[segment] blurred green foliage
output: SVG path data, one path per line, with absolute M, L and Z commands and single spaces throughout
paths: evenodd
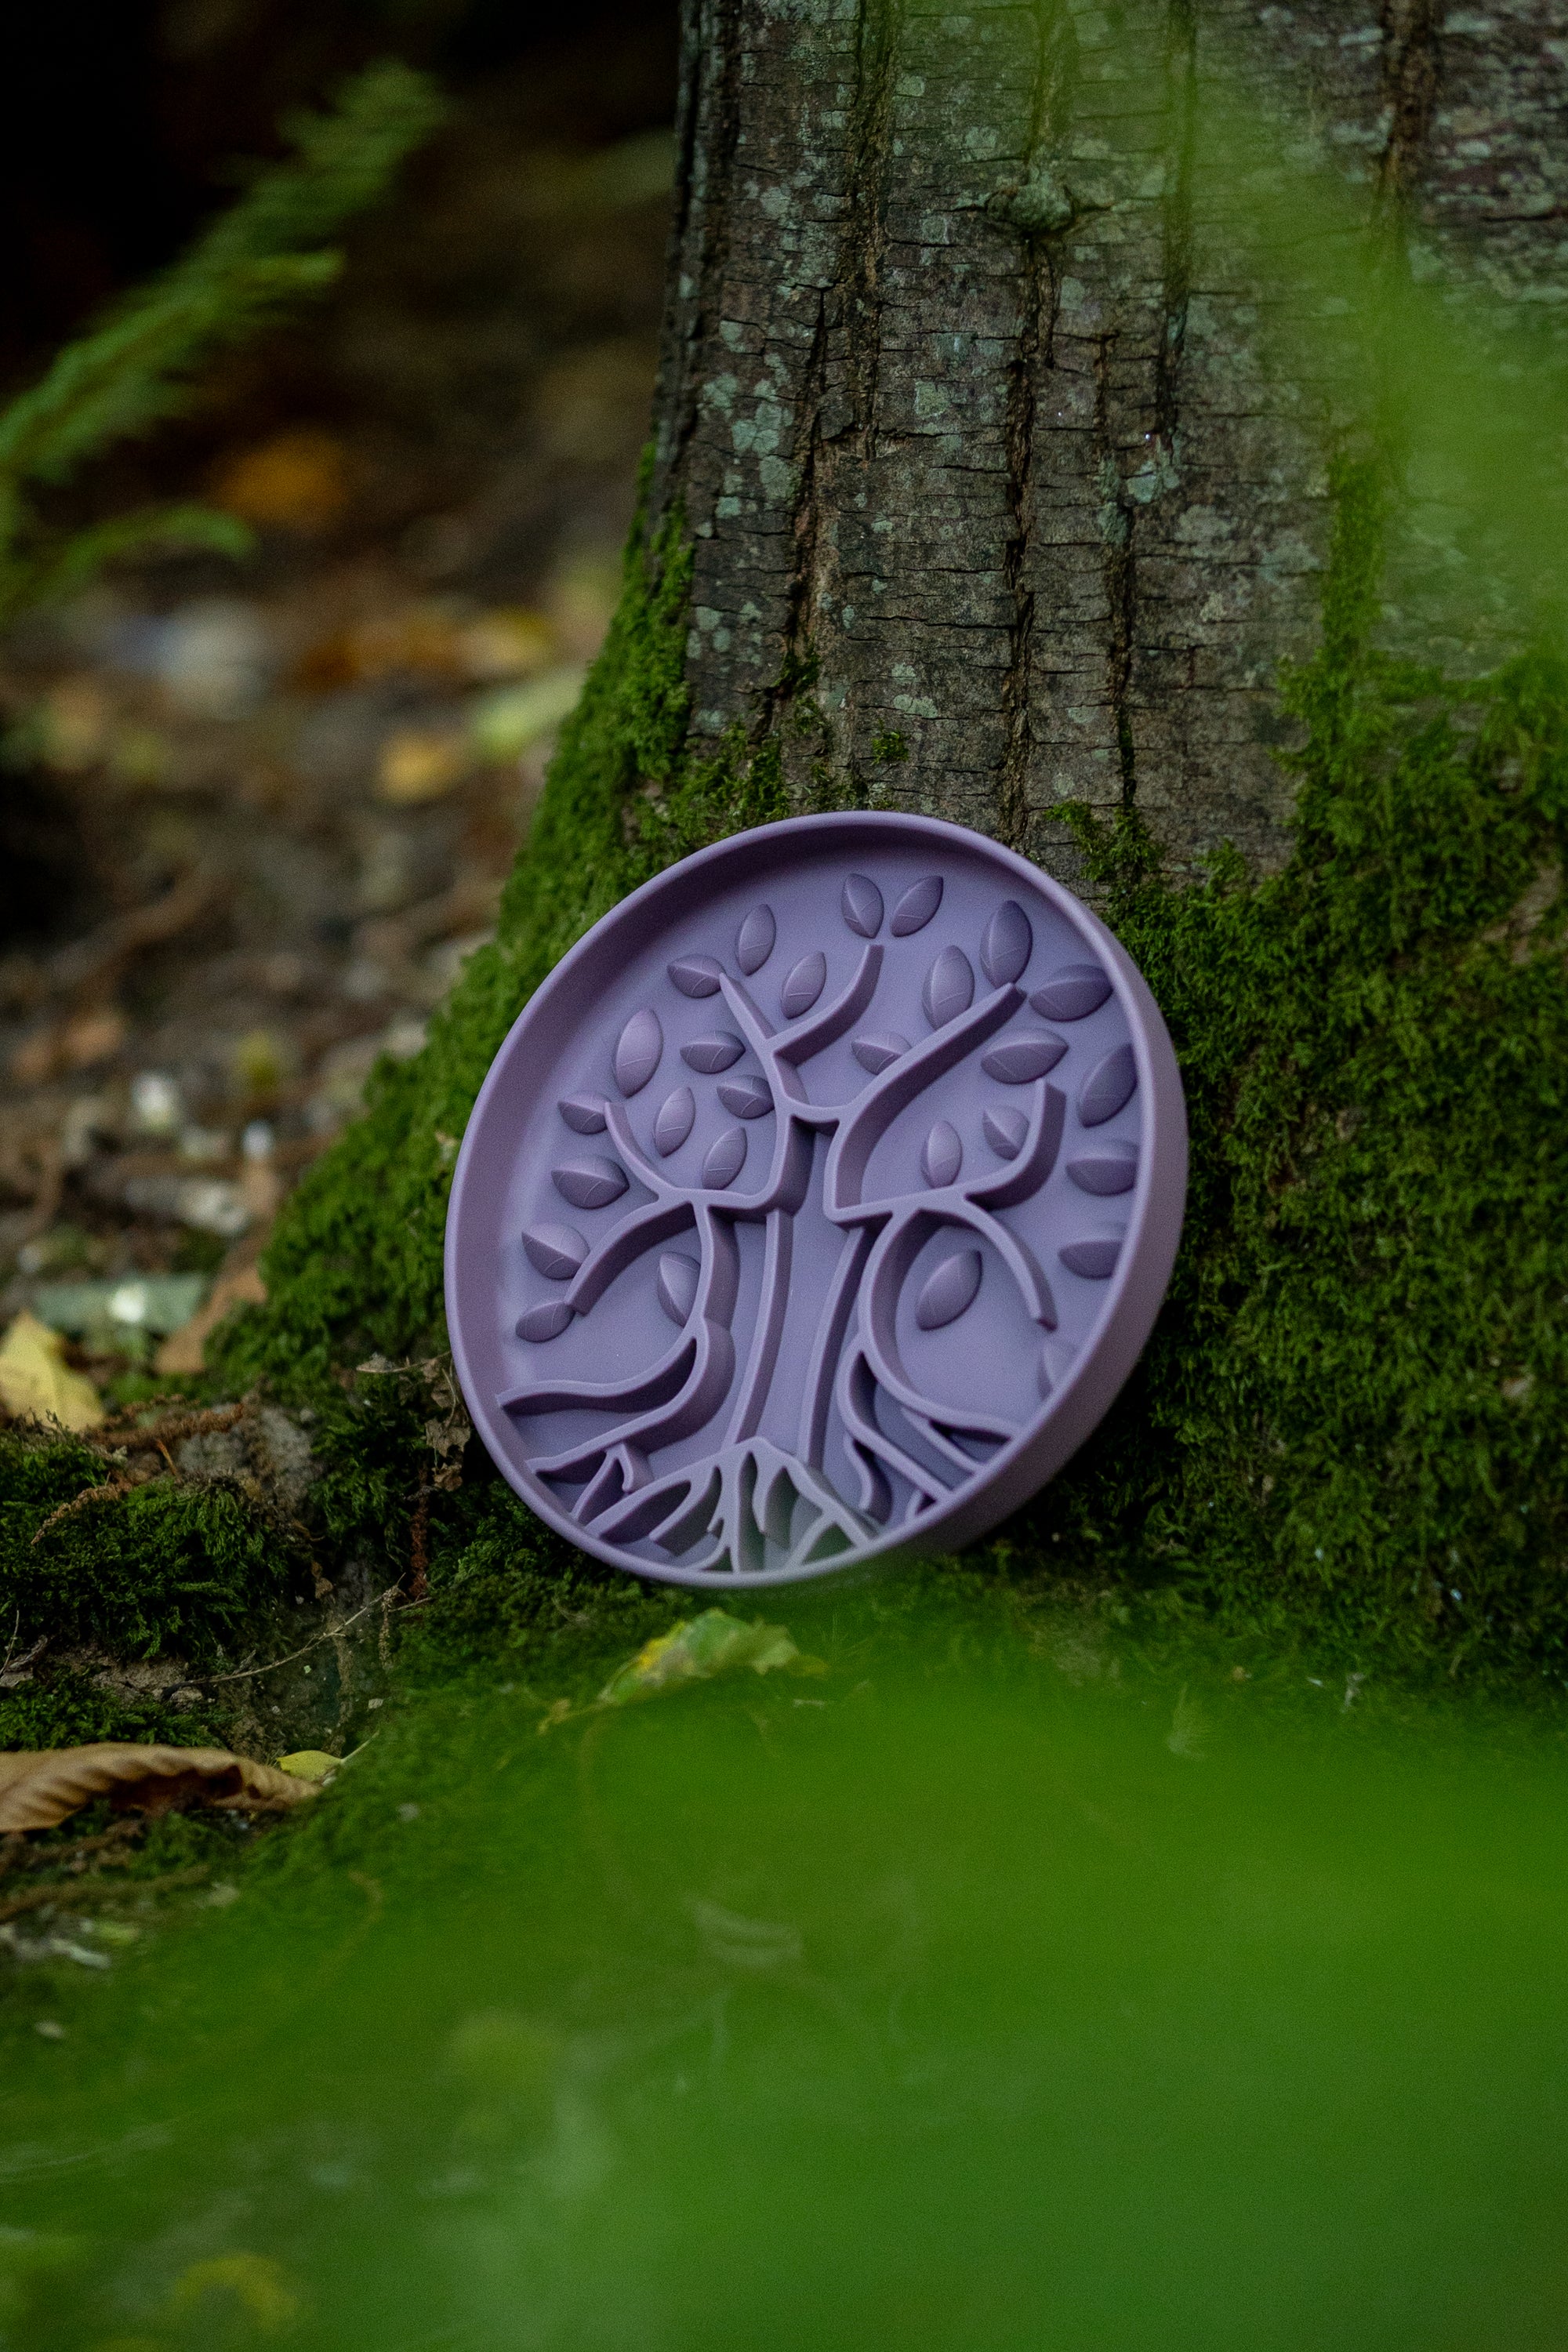
M 404 159 L 430 135 L 442 116 L 440 100 L 428 79 L 395 60 L 374 65 L 348 83 L 331 110 L 296 113 L 282 126 L 289 151 L 280 162 L 254 170 L 245 191 L 171 267 L 114 304 L 58 355 L 41 380 L 0 411 L 0 625 L 29 607 L 79 589 L 110 561 L 158 545 L 205 548 L 237 556 L 249 546 L 249 533 L 238 519 L 196 503 L 169 504 L 123 514 L 71 531 L 52 528 L 38 501 L 117 443 L 146 433 L 185 405 L 209 362 L 331 287 L 342 258 L 329 241 L 353 215 L 378 200 Z

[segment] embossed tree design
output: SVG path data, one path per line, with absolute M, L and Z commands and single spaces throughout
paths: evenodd
M 1112 986 L 1097 962 L 1063 964 L 1029 994 L 1021 984 L 1035 948 L 1030 919 L 1016 899 L 996 904 L 977 943 L 978 973 L 963 946 L 943 945 L 927 967 L 920 1003 L 929 1034 L 917 1039 L 873 1025 L 887 961 L 882 891 L 863 873 L 843 882 L 840 912 L 861 949 L 847 983 L 824 1002 L 828 960 L 819 949 L 798 957 L 776 985 L 777 1022 L 764 1009 L 779 931 L 771 908 L 759 904 L 738 927 L 731 969 L 712 955 L 682 954 L 668 965 L 668 985 L 686 1000 L 710 1000 L 728 1023 L 681 1045 L 679 1058 L 713 1094 L 702 1107 L 689 1078 L 663 1091 L 640 1139 L 634 1108 L 667 1064 L 665 1025 L 650 1004 L 624 1023 L 612 1059 L 618 1100 L 583 1092 L 558 1105 L 566 1127 L 607 1144 L 552 1168 L 554 1189 L 573 1209 L 605 1226 L 594 1239 L 574 1224 L 538 1223 L 522 1236 L 529 1262 L 552 1290 L 521 1317 L 517 1335 L 535 1350 L 557 1338 L 657 1254 L 656 1297 L 678 1334 L 661 1356 L 618 1378 L 551 1380 L 541 1362 L 498 1402 L 531 1421 L 570 1415 L 574 1442 L 531 1456 L 533 1474 L 566 1496 L 574 1522 L 617 1547 L 650 1540 L 690 1572 L 761 1570 L 771 1543 L 787 1572 L 825 1561 L 918 1520 L 945 1501 L 1024 1425 L 985 1406 L 958 1406 L 928 1394 L 905 1365 L 899 1343 L 900 1304 L 928 1244 L 952 1239 L 920 1284 L 913 1318 L 925 1333 L 958 1326 L 988 1278 L 1010 1281 L 1042 1342 L 1058 1322 L 1050 1280 L 1030 1243 L 1006 1218 L 1037 1194 L 1058 1163 L 1068 1105 L 1050 1076 L 1069 1049 L 1058 1029 L 1100 1009 Z M 761 1428 L 780 1367 L 797 1221 L 815 1181 L 821 1214 L 842 1237 L 804 1371 L 789 1370 L 796 1436 L 787 1448 Z M 1124 1108 L 1137 1085 L 1133 1050 L 1124 1041 L 1100 1056 L 1077 1090 L 1077 1122 L 1091 1131 Z M 1137 1148 L 1119 1139 L 1086 1147 L 1068 1169 L 1077 1191 L 1103 1199 L 1131 1189 Z M 935 1094 L 972 1057 L 995 1091 L 968 1150 Z M 897 1120 L 932 1096 L 914 1182 L 889 1188 L 876 1154 Z M 735 1339 L 742 1224 L 763 1228 L 762 1288 L 742 1359 Z M 944 884 L 934 873 L 906 887 L 886 922 L 891 940 L 922 932 L 940 908 Z M 847 1100 L 815 1099 L 812 1065 L 846 1036 L 865 1082 Z M 1105 1228 L 1067 1243 L 1058 1254 L 1075 1276 L 1104 1281 L 1115 1271 L 1121 1237 Z M 721 1120 L 693 1181 L 674 1181 L 668 1167 L 708 1113 Z M 835 1405 L 854 1489 L 845 1494 L 825 1464 Z M 763 1181 L 738 1193 L 742 1171 L 765 1151 Z M 1050 1389 L 1044 1348 L 1038 1349 L 1037 1397 Z

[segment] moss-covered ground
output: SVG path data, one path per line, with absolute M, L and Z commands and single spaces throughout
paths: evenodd
M 1281 874 L 1257 880 L 1225 856 L 1194 886 L 1170 887 L 1135 817 L 1108 829 L 1076 813 L 1108 917 L 1145 970 L 1176 1040 L 1193 1121 L 1193 1182 L 1183 1255 L 1155 1339 L 1112 1414 L 1065 1475 L 988 1547 L 998 1573 L 1089 1593 L 1111 1591 L 1151 1624 L 1205 1618 L 1238 1635 L 1459 1677 L 1568 1676 L 1568 1485 L 1563 1476 L 1568 1047 L 1561 871 L 1568 803 L 1568 668 L 1542 653 L 1461 687 L 1376 651 L 1382 511 L 1373 472 L 1342 471 L 1320 652 L 1280 688 L 1301 729 L 1295 856 Z M 449 1175 L 468 1109 L 493 1053 L 531 989 L 583 929 L 651 872 L 707 840 L 791 812 L 778 740 L 732 736 L 707 759 L 686 750 L 683 676 L 688 566 L 676 528 L 653 547 L 633 541 L 619 614 L 560 749 L 491 943 L 471 958 L 417 1060 L 377 1072 L 366 1111 L 289 1202 L 265 1263 L 269 1301 L 228 1328 L 211 1392 L 257 1390 L 311 1411 L 321 1475 L 304 1527 L 282 1528 L 237 1498 L 163 1477 L 33 1536 L 58 1503 L 103 1474 L 80 1447 L 12 1443 L 0 1460 L 0 1634 L 18 1644 L 62 1633 L 113 1654 L 232 1656 L 309 1556 L 319 1572 L 367 1549 L 430 1599 L 424 1640 L 453 1657 L 535 1643 L 567 1622 L 637 1637 L 680 1606 L 576 1557 L 534 1523 L 470 1445 L 460 1486 L 436 1475 L 427 1383 L 357 1371 L 369 1360 L 415 1365 L 441 1351 L 441 1241 Z M 0 1742 L 80 1736 L 82 1693 L 66 1678 L 53 1717 L 46 1690 L 0 1696 Z M 820 772 L 816 789 L 839 805 L 874 795 L 858 780 Z M 777 700 L 786 727 L 810 719 L 808 674 Z

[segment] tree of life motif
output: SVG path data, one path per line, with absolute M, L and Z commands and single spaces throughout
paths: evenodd
M 1048 1076 L 1068 1049 L 1056 1028 L 1010 1024 L 1026 1006 L 1061 1024 L 1086 1017 L 1112 993 L 1097 963 L 1066 964 L 1029 997 L 1018 983 L 1034 950 L 1030 920 L 1015 899 L 996 906 L 977 945 L 983 988 L 963 949 L 946 945 L 928 967 L 920 1003 L 931 1034 L 919 1041 L 868 1026 L 886 965 L 883 896 L 869 877 L 851 874 L 841 889 L 842 917 L 864 943 L 847 984 L 826 1003 L 826 959 L 819 950 L 800 957 L 783 980 L 776 1026 L 748 985 L 772 957 L 778 931 L 771 908 L 759 905 L 738 928 L 733 971 L 710 955 L 681 955 L 667 967 L 669 984 L 688 999 L 712 998 L 733 1024 L 679 1049 L 733 1118 L 706 1150 L 697 1182 L 675 1181 L 660 1164 L 689 1139 L 699 1113 L 689 1084 L 664 1096 L 646 1150 L 634 1133 L 626 1104 L 650 1083 L 665 1055 L 664 1026 L 647 1005 L 624 1024 L 612 1062 L 621 1102 L 587 1093 L 563 1100 L 560 1116 L 579 1134 L 604 1137 L 616 1157 L 590 1152 L 552 1169 L 554 1188 L 574 1209 L 603 1213 L 637 1184 L 648 1194 L 592 1244 L 574 1225 L 542 1223 L 522 1236 L 531 1265 L 560 1290 L 522 1315 L 518 1336 L 538 1345 L 560 1335 L 655 1250 L 658 1300 L 679 1331 L 658 1360 L 625 1377 L 595 1381 L 532 1376 L 497 1401 L 518 1416 L 605 1414 L 595 1433 L 531 1460 L 533 1475 L 568 1495 L 574 1522 L 617 1547 L 650 1540 L 692 1572 L 761 1570 L 771 1542 L 787 1571 L 830 1560 L 912 1523 L 951 1497 L 1024 1423 L 926 1395 L 901 1360 L 898 1307 L 922 1250 L 945 1231 L 961 1244 L 929 1272 L 913 1307 L 922 1331 L 958 1322 L 981 1289 L 986 1244 L 1043 1338 L 1058 1319 L 1048 1279 L 1032 1248 L 998 1214 L 1031 1200 L 1055 1168 L 1068 1106 Z M 786 1450 L 760 1427 L 780 1360 L 797 1218 L 820 1165 L 822 1213 L 843 1237 L 801 1383 L 795 1444 Z M 983 1116 L 990 1165 L 966 1174 L 962 1138 L 940 1115 L 925 1135 L 916 1188 L 889 1192 L 873 1186 L 872 1156 L 896 1119 L 973 1055 L 1003 1093 Z M 1103 1055 L 1079 1090 L 1079 1124 L 1101 1126 L 1128 1102 L 1136 1081 L 1131 1049 L 1123 1043 Z M 848 1101 L 814 1102 L 805 1076 L 815 1058 L 852 1032 L 851 1052 L 868 1081 Z M 1137 1162 L 1132 1146 L 1109 1141 L 1068 1169 L 1082 1192 L 1108 1195 L 1131 1189 Z M 763 1228 L 761 1295 L 742 1363 L 732 1328 L 741 1286 L 740 1224 Z M 933 874 L 903 891 L 888 927 L 896 938 L 924 929 L 941 905 L 943 882 Z M 1121 1246 L 1115 1232 L 1090 1236 L 1059 1254 L 1077 1274 L 1108 1278 Z M 824 1466 L 833 1405 L 856 1479 L 853 1495 L 841 1494 Z M 755 1138 L 771 1137 L 765 1181 L 747 1194 L 733 1192 Z M 661 1474 L 654 1458 L 705 1432 L 709 1448 Z M 899 1417 L 920 1440 L 915 1451 L 884 1425 Z

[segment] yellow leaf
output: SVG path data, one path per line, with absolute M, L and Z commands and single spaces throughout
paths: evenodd
M 303 1780 L 316 1782 L 321 1781 L 338 1769 L 342 1759 L 324 1751 L 305 1749 L 279 1758 L 278 1761 L 278 1769 Z
M 615 1706 L 648 1696 L 677 1684 L 710 1677 L 744 1667 L 761 1675 L 783 1668 L 797 1672 L 821 1671 L 817 1661 L 805 1659 L 785 1629 L 757 1620 L 747 1623 L 714 1608 L 649 1641 L 636 1656 L 620 1668 L 599 1696 L 599 1705 Z
M 91 1381 L 65 1365 L 63 1339 L 26 1309 L 15 1318 L 0 1345 L 0 1401 L 13 1416 L 55 1421 L 68 1430 L 81 1432 L 97 1425 L 104 1417 L 100 1401 Z

